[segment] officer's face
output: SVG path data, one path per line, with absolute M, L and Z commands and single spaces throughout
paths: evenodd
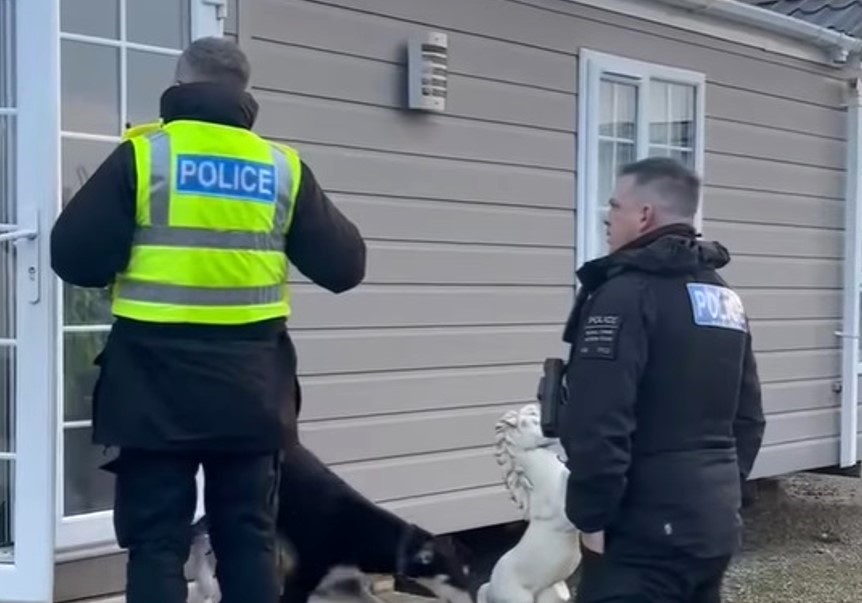
M 634 184 L 634 176 L 624 176 L 618 179 L 612 196 L 609 202 L 610 207 L 605 222 L 609 251 L 613 252 L 642 235 L 649 230 L 653 221 L 653 207 L 637 195 L 637 190 Z

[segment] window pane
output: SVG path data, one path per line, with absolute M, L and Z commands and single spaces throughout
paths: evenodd
M 652 146 L 649 148 L 648 157 L 672 157 L 673 153 L 672 149 L 666 146 Z
M 92 428 L 71 428 L 64 430 L 64 515 L 70 516 L 110 510 L 113 502 L 113 478 L 111 474 L 98 468 L 111 459 L 104 451 L 104 447 L 92 444 Z
M 650 143 L 658 145 L 668 145 L 670 142 L 670 129 L 667 122 L 668 118 L 667 112 L 669 107 L 668 100 L 668 85 L 661 82 L 654 81 L 650 83 L 650 105 L 649 109 L 650 117 Z
M 13 498 L 14 480 L 14 464 L 10 461 L 0 461 L 0 564 L 13 561 L 12 551 L 14 544 L 14 536 L 13 532 L 14 520 Z
M 62 141 L 61 155 L 62 185 L 62 200 L 64 207 L 72 197 L 82 186 L 116 147 L 117 143 L 83 140 L 64 137 Z
M 9 0 L 0 0 L 0 107 L 15 107 L 15 44 L 14 9 L 15 3 Z
M 859 335 L 858 344 L 860 352 L 862 352 L 862 322 L 860 322 L 860 330 L 858 334 Z M 860 311 L 861 314 L 862 312 L 862 295 L 858 295 L 857 297 L 859 305 Z
M 14 199 L 16 167 L 14 147 L 15 143 L 14 118 L 0 116 L 0 223 L 12 224 L 16 222 L 16 215 Z M 15 294 L 15 268 L 13 246 L 11 242 L 0 243 L 0 338 L 15 338 L 16 301 Z
M 615 81 L 603 80 L 600 83 L 599 103 L 600 107 L 600 114 L 599 135 L 603 137 L 616 138 L 631 141 L 636 141 L 637 128 L 636 124 L 637 118 L 638 88 L 634 85 Z
M 694 149 L 695 90 L 694 86 L 656 81 L 652 81 L 650 85 L 650 142 L 655 145 L 661 145 L 679 148 Z
M 105 159 L 116 147 L 115 143 L 64 138 L 62 142 L 62 202 L 64 207 Z M 112 322 L 109 294 L 107 290 L 79 288 L 64 283 L 63 288 L 64 314 L 64 325 L 84 325 L 107 324 Z
M 128 54 L 128 121 L 134 125 L 158 119 L 160 111 L 159 103 L 162 93 L 174 82 L 174 74 L 177 58 L 169 56 L 130 50 Z
M 614 142 L 610 141 L 599 141 L 599 162 L 598 195 L 598 199 L 595 200 L 598 205 L 604 204 L 609 201 L 615 178 L 615 169 Z
M 676 160 L 694 170 L 694 157 L 692 151 L 683 151 L 674 149 L 670 151 L 670 157 Z
M 614 137 L 615 133 L 614 122 L 614 83 L 603 80 L 600 83 L 600 92 L 599 100 L 600 112 L 599 135 L 603 137 Z
M 105 325 L 113 322 L 111 311 L 111 301 L 109 289 L 99 289 L 81 288 L 69 285 L 64 285 L 64 325 Z
M 671 146 L 693 149 L 695 143 L 694 139 L 695 95 L 695 87 L 687 85 L 669 84 L 670 96 L 670 108 L 671 130 L 670 142 Z
M 597 201 L 601 204 L 608 202 L 612 193 L 618 171 L 623 166 L 636 160 L 636 145 L 632 143 L 599 140 L 599 180 L 598 193 L 599 197 Z
M 636 160 L 636 148 L 635 144 L 625 143 L 618 143 L 616 153 L 616 163 L 615 170 L 619 170 L 623 166 Z
M 107 337 L 107 332 L 94 332 L 84 333 L 77 332 L 64 334 L 64 420 L 69 421 L 92 420 L 92 395 L 98 372 L 98 367 L 94 365 L 95 358 L 103 348 Z
M 119 39 L 119 0 L 61 0 L 61 28 L 63 32 L 80 34 L 113 39 Z
M 168 0 L 127 0 L 127 35 L 129 41 L 139 43 L 162 47 L 182 49 L 190 42 L 190 7 L 188 1 Z
M 14 419 L 16 380 L 15 348 L 6 346 L 0 348 L 0 452 L 14 452 Z
M 62 128 L 66 130 L 95 134 L 120 135 L 119 62 L 119 49 L 73 41 L 63 40 L 61 44 L 61 72 Z
M 616 105 L 616 137 L 624 140 L 635 141 L 637 134 L 637 97 L 638 89 L 634 85 L 614 83 L 617 100 Z

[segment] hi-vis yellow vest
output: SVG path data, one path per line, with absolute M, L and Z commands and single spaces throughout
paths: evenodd
M 298 152 L 284 145 L 276 145 L 244 129 L 196 121 L 179 120 L 163 126 L 160 122 L 130 129 L 125 138 L 133 144 L 137 177 L 136 228 L 129 266 L 116 278 L 112 291 L 114 315 L 147 322 L 231 325 L 290 316 L 290 293 L 287 285 L 288 263 L 285 253 L 285 236 L 290 227 L 301 176 Z

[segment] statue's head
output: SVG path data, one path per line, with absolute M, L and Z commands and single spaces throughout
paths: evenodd
M 529 493 L 532 488 L 526 467 L 521 463 L 520 457 L 533 450 L 546 447 L 554 443 L 554 440 L 547 438 L 541 428 L 540 409 L 538 404 L 532 403 L 524 406 L 519 409 L 506 412 L 496 424 L 495 452 L 498 463 L 502 466 L 504 479 L 515 503 L 527 513 L 529 513 Z
M 541 427 L 540 409 L 538 404 L 532 403 L 524 406 L 517 410 L 508 411 L 497 423 L 497 439 L 504 438 L 508 447 L 513 447 L 521 451 L 528 451 L 533 449 L 550 445 L 553 441 L 545 436 Z

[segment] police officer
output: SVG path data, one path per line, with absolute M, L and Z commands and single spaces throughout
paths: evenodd
M 52 267 L 65 282 L 84 287 L 110 287 L 115 322 L 97 364 L 102 368 L 93 398 L 95 443 L 120 449 L 119 457 L 106 467 L 116 474 L 114 528 L 120 545 L 128 550 L 127 599 L 131 603 L 181 603 L 188 597 L 182 568 L 188 556 L 196 494 L 195 474 L 201 464 L 206 476 L 205 501 L 224 603 L 276 603 L 279 595 L 274 544 L 280 451 L 296 440 L 296 354 L 284 324 L 291 311 L 287 260 L 318 285 L 337 293 L 353 288 L 364 278 L 366 249 L 360 233 L 321 191 L 312 172 L 293 148 L 265 140 L 251 131 L 259 107 L 247 90 L 251 71 L 246 57 L 234 43 L 220 38 L 203 38 L 192 43 L 179 58 L 175 84 L 161 98 L 161 123 L 137 129 L 113 151 L 62 212 L 52 232 Z
M 741 539 L 740 487 L 749 474 L 761 444 L 764 427 L 760 388 L 748 322 L 740 297 L 715 272 L 730 262 L 728 251 L 718 243 L 699 242 L 693 224 L 699 201 L 700 181 L 687 168 L 668 158 L 652 158 L 624 166 L 616 183 L 606 224 L 610 254 L 582 265 L 577 274 L 582 285 L 563 337 L 571 346 L 565 377 L 568 400 L 561 410 L 560 435 L 571 471 L 566 500 L 567 515 L 582 533 L 583 562 L 577 602 L 717 603 L 725 570 Z

